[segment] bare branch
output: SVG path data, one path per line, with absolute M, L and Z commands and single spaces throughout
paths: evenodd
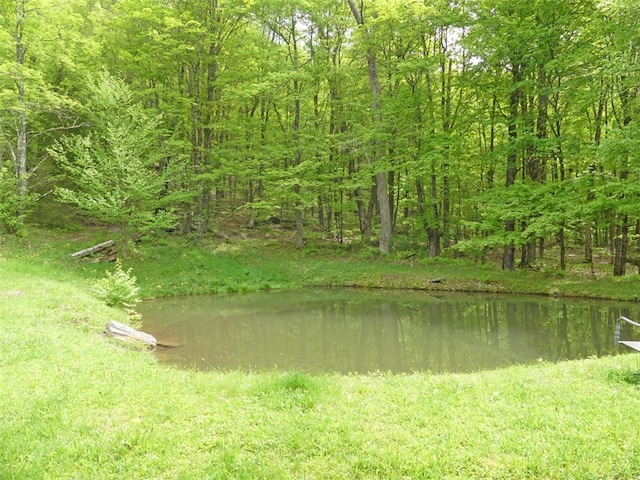
M 53 193 L 54 190 L 53 189 L 39 195 L 35 198 L 34 197 L 33 202 L 37 202 L 39 201 L 50 194 Z
M 83 127 L 89 126 L 91 124 L 87 122 L 76 123 L 78 119 L 76 119 L 72 125 L 62 126 L 55 127 L 39 131 L 30 135 L 29 137 L 33 139 L 51 132 L 77 129 Z

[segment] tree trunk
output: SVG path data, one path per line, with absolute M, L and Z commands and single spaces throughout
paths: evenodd
M 608 246 L 610 258 L 610 263 L 612 264 L 614 263 L 615 249 L 616 227 L 616 224 L 612 221 L 608 226 Z
M 318 224 L 322 231 L 327 231 L 327 226 L 325 222 L 325 217 L 324 204 L 323 195 L 318 195 L 317 199 L 318 217 Z
M 629 243 L 629 219 L 627 214 L 619 214 L 615 227 L 615 235 L 613 244 L 614 248 L 614 276 L 624 276 L 626 273 L 626 267 Z M 619 93 L 623 114 L 623 126 L 628 127 L 632 120 L 631 107 L 631 101 L 635 94 L 632 95 L 630 88 L 624 84 Z M 629 171 L 629 158 L 626 156 L 622 158 L 622 164 L 619 176 L 620 181 L 624 184 L 628 181 Z
M 378 203 L 380 211 L 380 228 L 379 251 L 383 254 L 388 254 L 390 250 L 390 244 L 392 233 L 392 218 L 388 200 L 387 181 L 387 174 L 384 172 L 380 172 L 376 175 L 377 191 Z M 385 199 L 382 202 L 379 198 Z
M 624 215 L 621 220 L 620 224 L 615 226 L 615 237 L 613 242 L 614 246 L 614 267 L 613 276 L 624 276 L 626 273 L 626 268 L 629 240 L 629 223 L 628 216 Z
M 444 173 L 442 183 L 442 221 L 443 243 L 444 248 L 449 248 L 451 245 L 450 218 L 451 214 L 450 199 L 451 196 L 450 191 L 450 181 L 448 173 L 449 166 L 448 151 L 448 147 L 443 165 Z
M 89 255 L 95 253 L 102 251 L 110 247 L 116 246 L 114 240 L 109 240 L 104 242 L 103 242 L 88 248 L 70 254 L 70 257 L 77 258 L 81 258 Z
M 431 227 L 425 223 L 425 229 L 427 233 L 427 238 L 428 242 L 427 249 L 428 256 L 431 258 L 437 257 L 440 252 L 440 236 L 439 229 Z M 427 212 L 424 187 L 421 179 L 416 179 L 416 186 L 418 201 L 418 213 L 423 219 Z M 433 207 L 435 210 L 435 214 L 437 218 L 437 204 L 433 199 Z M 432 189 L 435 185 L 435 181 L 432 177 Z
M 520 101 L 521 91 L 520 85 L 522 78 L 521 68 L 519 64 L 514 64 L 512 75 L 513 90 L 510 96 L 510 108 L 508 126 L 509 148 L 509 152 L 507 156 L 506 177 L 506 186 L 509 187 L 515 183 L 517 172 L 517 157 L 516 143 L 518 135 L 517 129 L 518 109 Z M 505 246 L 503 256 L 502 268 L 506 270 L 514 270 L 515 266 L 515 246 L 512 240 L 508 240 Z M 509 235 L 514 232 L 516 223 L 515 219 L 510 219 L 505 222 L 505 234 Z
M 219 68 L 217 57 L 219 50 L 219 46 L 213 42 L 209 45 L 208 54 L 209 55 L 206 72 L 206 102 L 202 107 L 204 111 L 202 139 L 203 152 L 201 156 L 202 160 L 200 168 L 203 173 L 209 173 L 213 170 L 212 159 L 213 140 L 212 115 L 216 94 L 215 82 L 217 81 L 217 75 Z M 212 213 L 211 199 L 214 186 L 212 180 L 202 180 L 200 195 L 198 201 L 198 210 L 197 214 L 198 222 L 198 234 L 203 235 L 208 232 Z M 216 5 L 212 4 L 213 9 L 211 15 L 215 15 Z
M 592 265 L 593 261 L 593 247 L 592 232 L 591 221 L 587 221 L 585 228 L 585 239 L 584 262 Z
M 368 241 L 371 234 L 371 226 L 374 209 L 374 205 L 376 197 L 376 190 L 375 179 L 372 179 L 373 184 L 370 190 L 370 194 L 368 206 L 365 208 L 365 201 L 363 197 L 362 187 L 358 187 L 354 189 L 353 193 L 356 203 L 358 214 L 359 226 L 360 232 L 364 241 Z M 354 176 L 356 172 L 355 160 L 350 160 L 348 166 L 349 175 Z
M 431 181 L 431 201 L 433 213 L 433 218 L 434 220 L 432 224 L 427 226 L 428 246 L 428 254 L 430 258 L 434 258 L 440 255 L 440 249 L 441 231 L 438 223 L 439 219 L 439 209 L 437 193 L 437 176 L 435 172 L 432 172 Z
M 16 3 L 16 22 L 14 34 L 17 74 L 15 81 L 18 93 L 17 126 L 17 139 L 15 159 L 18 190 L 21 200 L 20 214 L 24 211 L 28 187 L 27 186 L 27 133 L 28 129 L 27 114 L 27 108 L 25 90 L 25 79 L 23 70 L 25 61 L 26 48 L 23 37 L 23 21 L 26 17 L 25 0 L 18 0 Z
M 296 239 L 295 244 L 296 248 L 300 249 L 304 248 L 303 231 L 303 203 L 300 196 L 301 192 L 301 185 L 296 182 L 294 189 L 296 196 L 295 204 L 296 208 Z M 294 140 L 296 147 L 294 165 L 296 166 L 300 165 L 302 157 L 302 153 L 300 145 L 300 119 L 301 109 L 299 96 L 294 101 Z M 294 89 L 297 93 L 299 90 L 299 85 L 297 81 L 294 81 Z
M 389 253 L 392 234 L 392 218 L 388 196 L 387 183 L 387 173 L 384 171 L 380 171 L 375 174 L 377 196 L 380 219 L 380 228 L 379 251 L 383 254 Z M 373 121 L 374 127 L 379 127 L 381 123 L 381 100 L 382 92 L 378 77 L 376 57 L 374 53 L 373 48 L 369 46 L 366 53 L 369 79 L 372 96 L 372 103 Z M 364 20 L 361 12 L 356 6 L 354 0 L 346 0 L 358 25 L 364 26 Z M 374 141 L 373 150 L 373 162 L 378 162 L 384 155 L 384 146 L 378 141 Z
M 566 269 L 566 251 L 565 230 L 563 226 L 559 231 L 558 237 L 560 245 L 560 269 L 565 272 Z
M 452 82 L 453 62 L 451 59 L 445 60 L 445 56 L 447 49 L 447 34 L 443 30 L 441 41 L 440 39 L 442 56 L 440 64 L 441 84 L 441 104 L 442 130 L 446 137 L 442 162 L 442 225 L 441 223 L 443 247 L 448 249 L 451 245 L 450 218 L 451 214 L 451 195 L 450 178 L 449 174 L 450 166 L 450 141 L 451 131 L 453 127 L 452 110 Z
M 421 179 L 417 178 L 415 182 L 416 184 L 417 206 L 417 212 L 419 217 L 423 216 L 425 212 L 425 198 L 424 187 Z
M 299 207 L 296 211 L 296 237 L 295 246 L 298 250 L 304 248 L 303 224 L 303 212 Z

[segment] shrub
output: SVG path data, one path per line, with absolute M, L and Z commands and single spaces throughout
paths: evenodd
M 22 226 L 27 198 L 21 197 L 18 192 L 17 180 L 7 167 L 2 167 L 0 170 L 0 232 L 12 234 L 17 233 Z
M 124 308 L 131 315 L 136 304 L 140 302 L 139 293 L 139 289 L 136 284 L 137 278 L 131 275 L 131 269 L 123 270 L 121 263 L 117 260 L 114 272 L 107 271 L 104 278 L 100 279 L 96 284 L 93 290 L 97 297 L 109 306 L 120 308 Z

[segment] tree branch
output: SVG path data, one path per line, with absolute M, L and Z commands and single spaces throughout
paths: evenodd
M 347 0 L 347 2 L 350 8 L 355 19 L 357 24 L 362 25 L 364 24 L 363 18 L 362 11 L 358 9 L 356 5 L 354 0 Z
M 45 134 L 56 131 L 71 130 L 91 125 L 87 122 L 77 123 L 74 122 L 72 125 L 55 127 L 39 131 L 30 135 L 30 138 L 34 139 Z

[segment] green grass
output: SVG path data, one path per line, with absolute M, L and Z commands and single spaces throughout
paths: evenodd
M 471 374 L 351 375 L 316 375 L 279 371 L 261 373 L 184 371 L 157 364 L 150 352 L 108 339 L 102 333 L 109 319 L 125 320 L 124 312 L 103 306 L 90 292 L 91 283 L 106 266 L 68 262 L 66 254 L 94 241 L 88 237 L 83 245 L 61 240 L 38 243 L 7 239 L 0 250 L 0 436 L 0 479 L 280 479 L 284 478 L 335 479 L 409 478 L 414 479 L 539 479 L 636 478 L 640 473 L 640 445 L 636 439 L 640 413 L 640 356 L 630 355 L 555 364 L 539 364 Z M 178 284 L 177 267 L 187 270 L 201 264 L 201 277 L 189 277 L 189 282 L 204 290 L 215 283 L 263 289 L 265 282 L 272 286 L 291 287 L 305 283 L 359 284 L 394 280 L 407 287 L 444 274 L 450 281 L 470 286 L 469 273 L 477 272 L 474 281 L 497 288 L 522 288 L 536 273 L 516 272 L 500 278 L 491 267 L 479 267 L 452 261 L 408 263 L 399 259 L 359 258 L 360 254 L 338 249 L 313 254 L 293 252 L 276 245 L 254 245 L 249 249 L 231 244 L 223 247 L 208 244 L 186 252 L 175 264 L 144 252 L 132 264 L 150 293 L 154 288 L 149 276 L 161 273 L 162 293 L 171 293 Z M 631 285 L 632 278 L 619 281 L 623 290 Z M 177 252 L 169 242 L 160 253 Z M 425 284 L 430 288 L 451 288 L 447 285 Z M 546 289 L 559 279 L 550 276 Z
M 604 258 L 592 268 L 579 262 L 578 255 L 564 273 L 543 264 L 534 270 L 526 269 L 509 272 L 501 270 L 497 261 L 480 264 L 463 259 L 447 258 L 428 259 L 423 252 L 400 251 L 382 258 L 374 247 L 363 245 L 339 245 L 332 242 L 317 241 L 301 251 L 295 250 L 289 242 L 274 238 L 216 239 L 192 240 L 158 234 L 138 245 L 135 254 L 123 260 L 123 267 L 132 269 L 144 297 L 255 291 L 312 286 L 334 286 L 512 293 L 640 301 L 640 277 L 633 266 L 625 277 L 613 278 L 610 273 L 611 267 Z M 93 229 L 65 234 L 44 230 L 35 230 L 26 238 L 5 237 L 0 245 L 0 254 L 9 259 L 19 258 L 28 264 L 63 269 L 69 276 L 93 280 L 101 278 L 106 270 L 114 267 L 108 263 L 91 263 L 68 258 L 70 253 L 111 238 L 112 234 L 105 229 Z M 558 252 L 550 249 L 548 265 L 553 265 L 552 257 Z M 445 279 L 438 283 L 431 282 L 438 278 Z

